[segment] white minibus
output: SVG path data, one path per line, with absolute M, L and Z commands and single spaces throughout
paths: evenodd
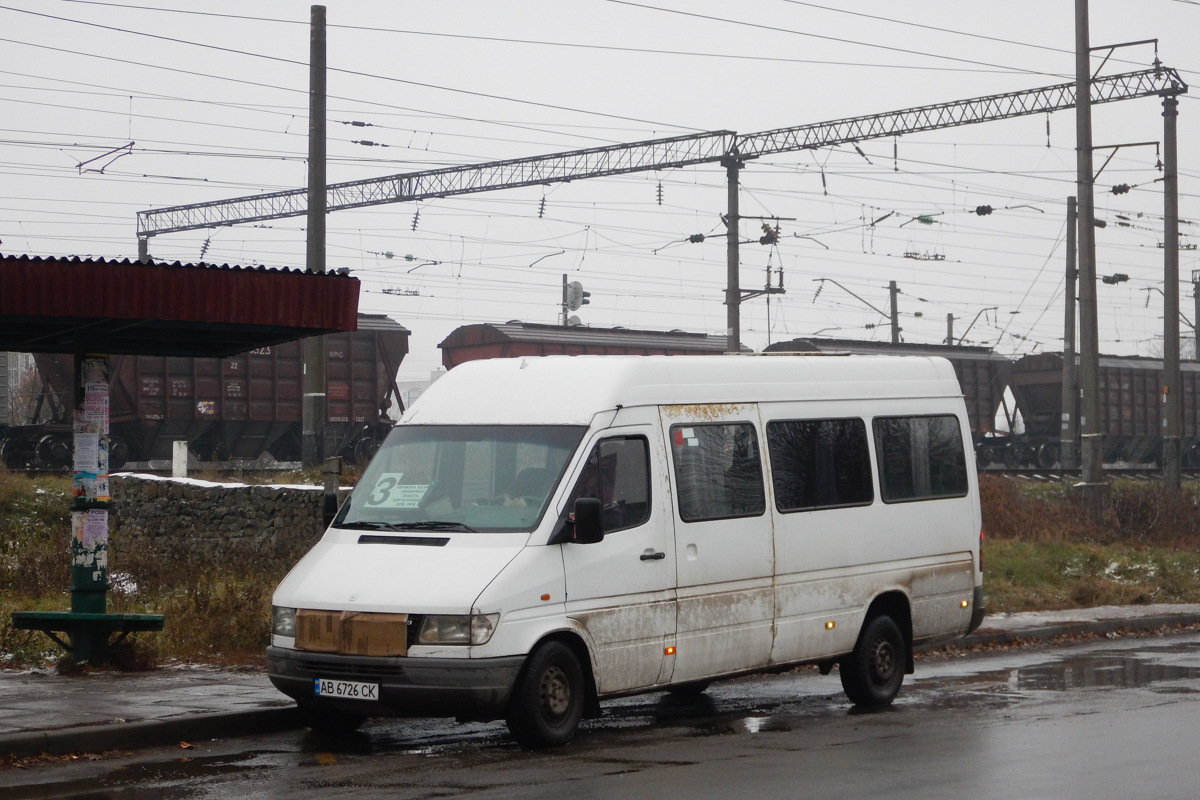
M 912 668 L 914 646 L 963 636 L 982 622 L 981 520 L 970 432 L 960 388 L 950 363 L 941 358 L 781 354 L 710 356 L 561 356 L 486 360 L 459 365 L 431 386 L 396 424 L 322 538 L 278 586 L 273 597 L 272 643 L 267 652 L 269 679 L 298 703 L 314 727 L 353 728 L 370 716 L 445 716 L 468 720 L 505 720 L 514 738 L 527 748 L 560 745 L 572 739 L 583 717 L 598 715 L 604 698 L 655 691 L 698 692 L 715 680 L 804 664 L 838 670 L 845 693 L 856 706 L 889 704 Z

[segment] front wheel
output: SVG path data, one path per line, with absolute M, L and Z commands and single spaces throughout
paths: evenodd
M 564 745 L 573 738 L 583 714 L 585 697 L 585 687 L 581 665 L 572 649 L 561 642 L 551 641 L 538 648 L 530 657 L 514 689 L 506 719 L 510 731 L 519 744 L 529 749 Z
M 890 704 L 897 694 L 903 681 L 906 667 L 906 652 L 904 636 L 893 619 L 885 614 L 871 618 L 862 631 L 853 652 L 839 662 L 839 672 L 844 691 L 852 703 L 861 706 L 874 706 Z

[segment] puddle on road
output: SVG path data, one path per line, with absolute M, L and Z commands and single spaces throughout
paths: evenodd
M 1161 663 L 1134 655 L 1114 655 L 1085 657 L 1006 671 L 1009 686 L 1019 690 L 1048 690 L 1061 691 L 1084 688 L 1138 688 L 1160 683 L 1200 678 L 1200 667 Z
M 1120 651 L 1083 654 L 1075 657 L 1012 668 L 974 673 L 953 678 L 934 678 L 922 682 L 926 688 L 949 685 L 970 686 L 988 693 L 1031 691 L 1064 691 L 1093 688 L 1146 688 L 1165 693 L 1192 693 L 1200 690 L 1185 686 L 1162 686 L 1158 685 L 1200 678 L 1200 665 L 1174 663 L 1169 657 L 1194 654 L 1200 645 L 1144 648 L 1136 651 Z

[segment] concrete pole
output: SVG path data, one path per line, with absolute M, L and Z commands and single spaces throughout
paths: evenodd
M 1200 271 L 1192 270 L 1193 297 L 1194 305 L 1193 317 L 1194 349 L 1193 360 L 1200 361 Z
M 1061 399 L 1062 426 L 1060 440 L 1060 464 L 1065 471 L 1078 468 L 1076 445 L 1079 433 L 1077 409 L 1078 391 L 1076 383 L 1076 330 L 1077 244 L 1076 237 L 1078 216 L 1075 196 L 1068 197 L 1067 211 L 1065 292 L 1064 305 L 1064 332 L 1063 375 Z
M 1193 360 L 1200 361 L 1200 271 L 1192 270 L 1193 298 L 1194 303 L 1193 318 L 1194 349 Z
M 741 300 L 739 236 L 740 220 L 739 197 L 739 172 L 744 163 L 735 155 L 724 158 L 721 163 L 727 170 L 727 285 L 726 294 L 727 316 L 727 353 L 739 353 L 741 345 L 740 338 L 740 304 Z
M 1179 238 L 1177 148 L 1177 98 L 1170 95 L 1163 97 L 1164 135 L 1164 363 L 1163 386 L 1163 484 L 1168 489 L 1179 490 L 1181 486 L 1182 393 L 1180 363 L 1179 298 Z
M 1081 476 L 1083 485 L 1099 485 L 1103 480 L 1103 450 L 1099 395 L 1099 356 L 1096 281 L 1096 256 L 1094 230 L 1094 176 L 1091 115 L 1090 43 L 1087 0 L 1076 0 L 1076 79 L 1077 169 L 1079 286 L 1079 380 L 1080 384 Z M 1088 504 L 1093 516 L 1098 518 L 1103 508 L 1099 501 Z
M 951 314 L 947 314 L 947 333 L 946 342 L 947 346 L 954 346 L 954 334 L 953 330 L 954 316 Z
M 325 219 L 327 203 L 326 188 L 326 8 L 315 4 L 311 9 L 310 42 L 310 95 L 307 210 L 307 268 L 309 272 L 325 273 Z
M 310 44 L 310 96 L 307 213 L 307 271 L 314 273 L 325 273 L 326 156 L 326 8 L 315 4 L 311 9 Z M 302 463 L 309 467 L 318 465 L 324 459 L 324 432 L 326 412 L 325 348 L 324 337 L 316 336 L 303 340 Z
M 900 344 L 900 332 L 898 308 L 898 297 L 899 291 L 895 280 L 889 281 L 891 344 Z

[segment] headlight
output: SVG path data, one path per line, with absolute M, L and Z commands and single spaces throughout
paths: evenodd
M 422 644 L 480 645 L 489 642 L 500 614 L 487 615 L 426 615 L 418 636 L 418 642 Z
M 272 606 L 272 631 L 274 635 L 286 637 L 296 637 L 296 608 Z

